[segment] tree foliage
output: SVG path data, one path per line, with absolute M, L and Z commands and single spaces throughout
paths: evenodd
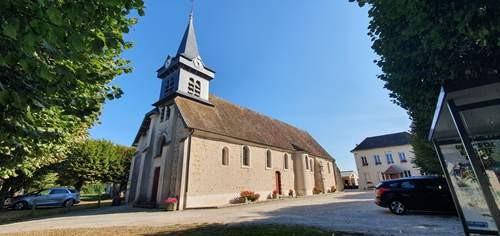
M 391 91 L 390 96 L 396 104 L 407 110 L 412 122 L 413 144 L 416 155 L 416 163 L 427 172 L 440 173 L 441 169 L 429 143 L 425 141 L 430 127 L 440 86 L 444 82 L 452 80 L 477 80 L 497 76 L 500 68 L 500 5 L 497 0 L 481 0 L 471 1 L 467 0 L 447 1 L 419 0 L 356 0 L 360 6 L 368 5 L 370 21 L 368 34 L 373 42 L 372 48 L 381 57 L 374 62 L 382 69 L 382 73 L 377 77 L 385 82 L 385 88 Z
M 74 186 L 79 191 L 84 184 L 93 182 L 112 183 L 120 184 L 125 187 L 128 179 L 128 175 L 130 167 L 130 161 L 136 149 L 118 145 L 106 140 L 88 140 L 73 147 L 63 162 L 56 166 L 59 177 L 59 183 L 68 186 Z
M 71 143 L 84 139 L 87 131 L 97 120 L 105 100 L 119 97 L 122 93 L 119 88 L 108 85 L 114 78 L 123 73 L 130 72 L 129 62 L 119 57 L 122 51 L 131 47 L 131 43 L 125 41 L 123 36 L 137 20 L 130 16 L 135 9 L 139 15 L 143 15 L 143 0 L 2 0 L 0 4 L 0 182 L 5 182 L 8 178 L 19 175 L 31 176 L 38 168 L 61 161 Z

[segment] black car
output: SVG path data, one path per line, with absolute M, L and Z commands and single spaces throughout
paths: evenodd
M 421 177 L 415 177 L 384 181 L 378 184 L 375 191 L 376 195 L 375 203 L 380 206 L 385 208 L 389 208 L 391 212 L 398 215 L 403 214 L 409 210 L 433 211 L 446 212 L 451 212 L 455 211 L 454 204 L 446 182 L 444 178 L 431 176 L 425 176 Z

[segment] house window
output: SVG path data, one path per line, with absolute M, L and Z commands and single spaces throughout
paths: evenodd
M 269 150 L 267 150 L 266 159 L 266 168 L 272 168 L 272 158 L 271 151 Z
M 224 147 L 222 150 L 222 165 L 227 166 L 229 163 L 229 151 L 227 147 Z
M 287 154 L 284 154 L 284 169 L 289 169 L 288 156 Z
M 404 152 L 399 152 L 398 155 L 401 163 L 403 163 L 407 162 L 407 160 Z
M 364 166 L 368 166 L 368 162 L 366 156 L 361 156 L 362 165 Z
M 310 169 L 309 168 L 309 161 L 308 156 L 305 156 L 305 158 L 306 170 Z
M 243 155 L 242 162 L 243 166 L 247 166 L 246 167 L 250 166 L 250 151 L 248 147 L 249 146 L 244 146 L 243 149 Z
M 394 162 L 392 155 L 392 153 L 386 153 L 386 157 L 388 165 L 389 164 L 393 164 Z
M 375 165 L 379 165 L 382 164 L 381 159 L 380 161 L 380 156 L 378 155 L 374 155 L 374 157 Z

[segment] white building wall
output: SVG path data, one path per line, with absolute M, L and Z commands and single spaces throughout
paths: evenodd
M 355 160 L 358 172 L 359 180 L 359 189 L 367 189 L 375 186 L 381 181 L 383 181 L 382 173 L 386 170 L 392 165 L 397 165 L 403 170 L 409 170 L 412 176 L 420 176 L 420 170 L 412 163 L 414 159 L 414 155 L 413 151 L 412 146 L 408 144 L 408 145 L 395 146 L 391 147 L 378 148 L 365 150 L 354 151 L 353 153 Z M 388 152 L 392 153 L 394 163 L 389 165 L 386 156 Z M 403 152 L 405 153 L 407 162 L 401 162 L 398 153 Z M 377 165 L 376 166 L 374 156 L 376 155 L 380 155 L 381 164 Z M 368 162 L 367 166 L 362 166 L 362 156 L 366 156 Z

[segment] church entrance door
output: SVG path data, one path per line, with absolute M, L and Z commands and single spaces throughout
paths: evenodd
M 278 193 L 279 194 L 281 195 L 282 194 L 281 183 L 281 173 L 278 171 L 276 171 L 275 174 L 275 189 Z
M 151 200 L 152 202 L 156 202 L 157 198 L 158 187 L 159 181 L 160 171 L 160 167 L 156 167 L 154 171 L 153 183 L 152 187 Z

